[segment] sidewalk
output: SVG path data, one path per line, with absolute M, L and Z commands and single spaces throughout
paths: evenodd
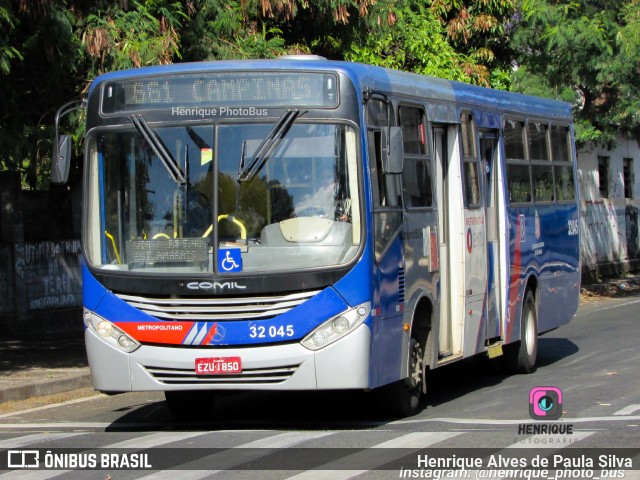
M 26 334 L 18 336 L 0 337 L 0 404 L 12 400 L 21 400 L 31 397 L 40 396 L 69 391 L 79 388 L 91 386 L 90 376 L 84 344 L 84 332 L 80 327 L 60 333 L 43 333 Z
M 84 344 L 84 331 L 79 327 L 60 333 L 33 334 L 0 339 L 0 403 L 73 390 L 78 388 L 91 386 L 90 376 Z M 609 280 L 597 284 L 583 285 L 581 293 L 581 303 L 597 300 L 602 297 L 615 297 L 640 294 L 640 276 L 630 276 Z

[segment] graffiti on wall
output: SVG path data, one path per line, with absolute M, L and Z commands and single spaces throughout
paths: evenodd
M 81 244 L 79 240 L 69 240 L 53 242 L 49 241 L 15 244 L 15 278 L 23 284 L 27 311 L 82 306 L 81 266 Z

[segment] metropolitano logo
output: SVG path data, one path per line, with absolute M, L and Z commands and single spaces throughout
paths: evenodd
M 539 386 L 531 389 L 529 393 L 529 412 L 532 419 L 537 420 L 556 420 L 560 418 L 562 414 L 562 393 L 560 388 L 551 386 Z

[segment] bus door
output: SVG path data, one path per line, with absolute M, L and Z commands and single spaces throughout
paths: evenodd
M 465 312 L 465 286 L 466 280 L 463 271 L 465 259 L 463 249 L 464 240 L 463 195 L 460 182 L 461 172 L 461 152 L 459 144 L 458 126 L 454 124 L 432 124 L 432 135 L 435 170 L 435 193 L 437 205 L 439 268 L 440 278 L 439 286 L 438 347 L 439 365 L 459 359 L 464 353 L 464 342 L 467 319 Z
M 438 354 L 439 358 L 445 358 L 452 355 L 451 311 L 450 307 L 451 301 L 449 240 L 449 190 L 448 186 L 449 176 L 449 164 L 446 129 L 444 126 L 435 126 L 432 130 L 433 148 L 435 164 L 436 192 L 436 198 L 438 210 L 439 244 L 440 294 L 439 331 L 439 350 Z
M 498 135 L 497 131 L 481 131 L 479 135 L 481 168 L 484 176 L 484 197 L 486 225 L 487 269 L 487 289 L 485 335 L 486 340 L 495 339 L 500 336 L 499 308 L 500 302 L 500 281 L 498 231 L 497 187 L 498 183 Z
M 469 112 L 462 112 L 460 119 L 460 143 L 462 160 L 461 185 L 464 199 L 462 232 L 463 246 L 464 283 L 463 287 L 464 297 L 464 356 L 468 356 L 485 351 L 487 286 L 488 271 L 486 239 L 486 223 L 483 193 L 484 175 L 478 152 L 479 144 L 473 115 Z
M 405 264 L 406 310 L 406 320 L 411 322 L 414 311 L 422 293 L 435 291 L 434 279 L 439 268 L 437 214 L 434 208 L 433 179 L 433 164 L 428 134 L 425 108 L 420 105 L 400 103 L 398 110 L 399 123 L 403 134 L 403 185 L 404 205 L 403 232 Z

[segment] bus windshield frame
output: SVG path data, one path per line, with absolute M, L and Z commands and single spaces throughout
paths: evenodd
M 260 161 L 260 169 L 249 179 L 241 177 L 245 157 L 251 158 L 282 116 L 265 119 L 213 119 L 197 122 L 147 122 L 138 114 L 132 125 L 92 129 L 87 136 L 87 211 L 85 226 L 85 242 L 88 265 L 101 273 L 199 276 L 205 274 L 230 275 L 341 268 L 357 259 L 363 239 L 362 188 L 357 125 L 343 120 L 295 118 Z

